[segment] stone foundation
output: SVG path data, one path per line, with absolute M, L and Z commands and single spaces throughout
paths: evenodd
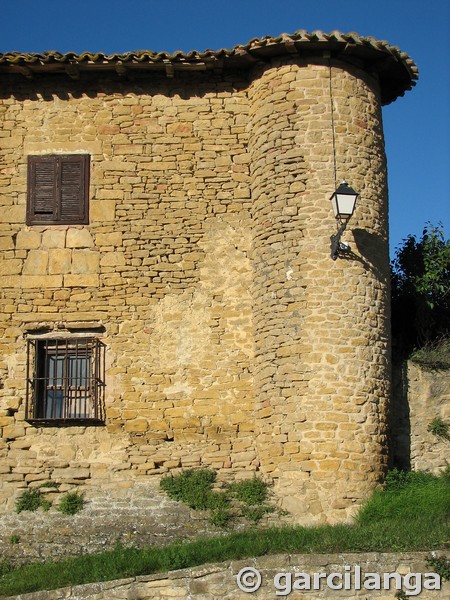
M 58 493 L 45 493 L 44 497 L 54 503 L 47 513 L 40 509 L 35 512 L 8 513 L 0 515 L 0 556 L 14 565 L 38 561 L 51 560 L 114 549 L 117 544 L 136 547 L 165 545 L 173 541 L 196 539 L 205 535 L 220 535 L 221 530 L 209 524 L 206 513 L 190 510 L 186 505 L 170 500 L 152 478 L 149 482 L 132 485 L 126 481 L 118 482 L 114 487 L 104 486 L 100 489 L 88 489 L 85 494 L 83 510 L 75 515 L 65 515 L 57 511 Z

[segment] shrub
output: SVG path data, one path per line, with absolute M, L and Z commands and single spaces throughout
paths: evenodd
M 212 509 L 210 517 L 210 523 L 216 526 L 221 528 L 225 528 L 229 523 L 232 518 L 232 514 L 230 510 L 226 508 L 220 508 L 216 509 Z
M 262 519 L 264 515 L 270 513 L 274 511 L 273 507 L 266 505 L 261 505 L 259 506 L 244 506 L 242 509 L 242 515 L 248 520 L 253 523 L 258 523 Z
M 258 523 L 265 515 L 274 511 L 274 508 L 266 503 L 268 496 L 268 488 L 266 483 L 262 479 L 255 477 L 252 479 L 244 480 L 231 484 L 229 488 L 230 494 L 243 505 L 240 510 L 242 515 L 249 521 L 253 523 Z
M 432 568 L 434 572 L 438 574 L 445 581 L 450 581 L 450 560 L 445 556 L 433 556 L 428 559 L 426 564 Z
M 245 480 L 231 484 L 226 491 L 213 491 L 212 487 L 216 479 L 216 473 L 208 469 L 191 469 L 174 476 L 169 475 L 162 478 L 160 486 L 172 499 L 183 502 L 194 510 L 210 510 L 210 523 L 223 528 L 229 523 L 233 516 L 242 516 L 253 522 L 258 522 L 265 514 L 275 510 L 264 503 L 267 497 L 267 485 L 262 480 L 255 477 L 251 480 Z
M 230 501 L 228 496 L 222 492 L 216 492 L 211 489 L 216 479 L 216 473 L 208 469 L 192 469 L 183 472 L 175 476 L 167 476 L 162 479 L 160 485 L 163 490 L 174 500 L 181 501 L 191 508 L 197 510 L 207 510 L 211 511 L 209 520 L 213 524 L 219 527 L 225 527 L 229 522 L 232 515 L 229 509 Z
M 261 505 L 267 498 L 268 493 L 267 490 L 267 484 L 261 479 L 255 477 L 252 479 L 244 480 L 231 484 L 229 489 L 232 495 L 238 500 L 248 505 Z
M 52 504 L 50 502 L 44 499 L 41 493 L 38 489 L 30 489 L 23 492 L 21 496 L 17 499 L 16 504 L 16 512 L 29 511 L 35 511 L 41 507 L 45 510 L 48 510 Z
M 77 492 L 73 492 L 65 494 L 61 500 L 57 509 L 64 514 L 69 515 L 73 515 L 81 511 L 84 505 L 84 499 L 82 495 Z
M 439 417 L 437 417 L 430 422 L 427 428 L 427 431 L 438 437 L 446 440 L 450 440 L 450 424 Z
M 440 474 L 441 479 L 442 479 L 448 483 L 450 483 L 450 464 L 448 463 L 447 462 L 446 467 Z
M 395 257 L 391 264 L 392 329 L 394 337 L 397 341 L 397 353 L 408 355 L 413 348 L 422 346 L 449 334 L 450 312 L 450 239 L 445 239 L 442 223 L 437 226 L 427 223 L 419 240 L 413 235 L 407 236 L 400 247 L 396 249 Z
M 190 508 L 198 510 L 207 510 L 209 506 L 212 485 L 216 479 L 216 473 L 207 469 L 191 469 L 174 476 L 169 476 L 163 477 L 160 483 L 161 488 L 168 494 L 170 498 L 186 503 Z
M 417 472 L 398 469 L 394 468 L 386 474 L 385 483 L 385 490 L 389 491 L 401 489 L 407 486 L 421 485 L 425 485 L 436 480 L 436 476 L 428 472 L 420 471 Z

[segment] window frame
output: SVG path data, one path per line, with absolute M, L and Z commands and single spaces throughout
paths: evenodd
M 89 196 L 90 174 L 90 154 L 41 154 L 28 156 L 27 185 L 27 200 L 26 225 L 83 225 L 89 223 Z M 69 183 L 63 184 L 63 172 L 70 164 L 78 166 L 80 172 L 79 179 L 78 193 L 75 205 L 78 210 L 77 214 L 67 216 L 64 212 L 64 194 L 73 192 Z M 49 210 L 45 212 L 39 212 L 37 208 L 39 187 L 36 180 L 38 167 L 46 164 L 53 169 L 53 173 L 46 172 L 48 178 L 45 184 L 47 196 L 44 200 Z
M 25 419 L 33 424 L 99 424 L 105 422 L 105 408 L 104 404 L 105 388 L 105 345 L 96 337 L 36 337 L 27 339 L 27 373 Z

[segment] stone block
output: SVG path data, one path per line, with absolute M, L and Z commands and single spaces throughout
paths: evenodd
M 57 481 L 73 480 L 82 479 L 88 479 L 90 475 L 90 472 L 88 468 L 80 468 L 69 467 L 65 468 L 54 468 L 52 475 L 52 480 Z
M 53 228 L 45 230 L 42 234 L 42 247 L 46 249 L 55 248 L 61 249 L 65 248 L 66 233 L 66 229 L 60 229 Z
M 18 279 L 18 285 L 24 289 L 29 288 L 41 288 L 46 289 L 51 288 L 55 288 L 57 289 L 62 287 L 62 282 L 63 280 L 61 275 L 24 275 Z M 36 314 L 33 318 L 36 319 Z
M 21 147 L 23 144 L 23 136 L 19 135 L 14 135 L 10 137 L 3 137 L 2 140 L 2 148 L 5 149 L 12 149 Z
M 26 216 L 26 209 L 25 205 L 14 205 L 12 206 L 2 207 L 2 223 L 20 224 L 24 224 Z
M 136 170 L 136 164 L 131 162 L 122 161 L 116 160 L 104 160 L 98 165 L 98 169 L 105 172 L 106 175 L 108 171 L 118 171 L 121 175 L 121 173 L 128 172 Z
M 67 230 L 66 243 L 67 248 L 90 248 L 94 246 L 92 236 L 88 229 L 77 229 L 71 228 Z
M 49 251 L 48 271 L 50 275 L 63 274 L 70 272 L 71 266 L 71 259 L 72 251 L 68 249 L 53 249 Z
M 123 252 L 110 252 L 103 254 L 100 261 L 100 265 L 103 267 L 112 267 L 121 266 L 125 265 L 125 258 Z
M 73 274 L 81 274 L 98 273 L 99 269 L 99 264 L 100 256 L 98 252 L 86 250 L 80 250 L 74 249 L 72 256 L 72 268 L 71 270 Z
M 118 232 L 112 232 L 114 233 L 101 234 L 97 234 L 95 240 L 97 246 L 118 246 L 118 247 L 122 246 L 122 233 Z
M 0 276 L 6 275 L 7 276 L 13 275 L 17 275 L 22 272 L 23 261 L 18 259 L 4 259 L 0 261 Z
M 126 432 L 142 432 L 147 431 L 149 427 L 148 422 L 146 419 L 139 418 L 129 421 L 127 421 L 124 428 Z
M 103 188 L 98 190 L 96 193 L 96 199 L 100 201 L 109 200 L 118 201 L 124 199 L 124 192 L 123 187 L 118 186 L 114 186 L 114 189 L 107 189 Z
M 25 436 L 25 427 L 21 425 L 8 425 L 3 427 L 3 438 L 8 439 L 14 439 Z
M 183 135 L 187 135 L 192 133 L 193 127 L 192 123 L 186 122 L 180 122 L 168 124 L 167 129 L 167 134 Z
M 55 153 L 64 154 L 79 153 L 81 149 L 85 153 L 92 155 L 102 156 L 102 144 L 99 140 L 93 139 L 84 142 L 81 145 L 79 140 L 73 141 L 69 141 L 70 137 L 70 127 L 75 125 L 68 122 L 68 119 L 71 119 L 74 113 L 65 114 L 61 113 L 58 117 L 58 125 L 66 127 L 66 139 L 56 140 L 51 144 L 51 150 Z M 28 141 L 26 138 L 23 144 L 23 154 L 44 154 L 49 152 L 49 144 L 48 140 L 40 141 Z M 90 111 L 88 114 L 93 115 Z M 53 114 L 53 120 L 55 119 Z
M 115 134 L 120 133 L 120 126 L 115 124 L 101 124 L 103 125 L 99 125 L 97 130 L 99 135 L 111 135 Z
M 65 274 L 64 277 L 64 287 L 99 287 L 99 274 Z
M 14 250 L 15 246 L 12 236 L 7 235 L 9 236 L 0 236 L 0 250 Z
M 39 249 L 41 246 L 42 237 L 41 239 L 41 233 L 31 230 L 22 230 L 18 232 L 16 240 L 16 249 Z

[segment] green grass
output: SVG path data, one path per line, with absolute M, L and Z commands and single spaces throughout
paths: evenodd
M 442 548 L 450 543 L 449 527 L 450 507 L 450 481 L 448 468 L 439 478 L 427 473 L 416 473 L 406 472 L 402 482 L 400 477 L 395 481 L 389 480 L 385 491 L 375 491 L 370 500 L 361 509 L 356 520 L 356 526 L 365 530 L 375 538 L 382 531 L 388 536 L 389 544 L 393 550 L 416 549 L 418 544 L 423 548 L 433 549 L 438 544 Z M 396 528 L 389 534 L 391 526 Z M 404 548 L 406 539 L 409 545 Z
M 312 527 L 293 527 L 254 529 L 215 538 L 202 539 L 198 541 L 172 544 L 164 547 L 151 547 L 140 550 L 131 548 L 117 547 L 113 551 L 92 555 L 85 555 L 55 563 L 35 563 L 12 570 L 4 563 L 3 574 L 0 578 L 0 595 L 15 595 L 33 591 L 54 589 L 70 585 L 109 580 L 182 568 L 209 563 L 280 553 L 318 553 L 431 550 L 447 548 L 449 542 L 450 484 L 448 472 L 440 477 L 429 475 L 395 475 L 391 480 L 385 491 L 377 491 L 360 511 L 354 525 L 343 525 Z

